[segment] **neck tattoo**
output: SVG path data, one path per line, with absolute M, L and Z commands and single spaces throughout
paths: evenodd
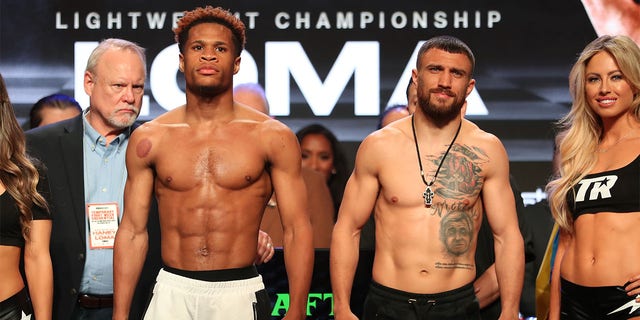
M 440 162 L 433 178 L 430 182 L 426 181 L 421 159 L 417 138 L 415 126 L 415 115 L 412 115 L 412 128 L 413 134 L 420 171 L 420 174 L 423 182 L 426 186 L 426 188 L 422 195 L 424 199 L 424 206 L 428 207 L 432 206 L 434 193 L 431 188 L 434 183 L 441 168 L 449 152 L 457 138 L 461 128 L 462 120 L 452 140 L 447 149 Z

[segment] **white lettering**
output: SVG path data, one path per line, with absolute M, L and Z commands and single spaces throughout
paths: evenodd
M 150 29 L 162 29 L 164 25 L 164 22 L 166 17 L 166 13 L 164 12 L 160 13 L 156 12 L 149 12 L 146 14 L 148 22 L 148 25 Z
M 86 17 L 86 24 L 89 29 L 99 29 L 100 27 L 100 17 L 99 13 L 95 12 L 90 12 Z
M 589 195 L 589 200 L 597 200 L 599 195 L 601 199 L 610 198 L 611 196 L 610 190 L 614 185 L 618 178 L 616 175 L 609 175 L 588 179 L 582 179 L 578 184 L 580 185 L 576 194 L 575 202 L 585 201 L 585 197 L 589 189 L 591 188 L 591 191 Z
M 428 24 L 427 23 L 428 21 L 427 16 L 427 12 L 425 11 L 420 12 L 414 11 L 413 14 L 413 22 L 412 27 L 415 28 L 421 28 L 426 29 Z
M 249 18 L 248 19 L 247 28 L 251 29 L 255 29 L 255 19 L 259 16 L 259 12 L 245 12 L 245 17 Z
M 396 29 L 402 29 L 406 27 L 408 19 L 406 15 L 402 12 L 394 12 L 391 17 L 391 22 L 392 26 Z
M 440 11 L 439 11 L 434 14 L 434 27 L 441 29 L 442 28 L 446 28 L 448 23 L 447 20 L 447 16 L 446 12 Z
M 501 15 L 500 11 L 494 10 L 492 10 L 487 13 L 488 17 L 487 22 L 487 27 L 489 28 L 493 28 L 494 24 L 500 22 L 501 20 Z
M 308 12 L 300 13 L 302 12 L 296 12 L 295 24 L 295 28 L 298 29 L 309 29 L 311 20 L 310 13 Z
M 366 29 L 367 25 L 373 22 L 374 18 L 374 17 L 373 13 L 366 11 L 360 13 L 360 28 L 362 29 Z
M 338 12 L 337 15 L 336 29 L 353 29 L 354 23 L 354 17 L 353 12 L 348 12 L 344 13 L 342 12 Z
M 174 12 L 172 15 L 172 29 L 176 28 L 177 27 L 177 23 L 184 15 L 184 13 L 182 12 Z
M 122 25 L 121 13 L 119 12 L 115 13 L 115 16 L 113 12 L 109 12 L 107 15 L 107 28 L 109 29 L 113 29 L 115 24 L 115 29 L 121 29 Z
M 56 12 L 56 29 L 68 29 L 68 25 L 61 22 L 62 19 L 61 12 L 57 11 L 59 12 Z
M 454 13 L 453 24 L 454 28 L 468 28 L 468 12 L 466 11 L 458 12 L 460 11 L 454 11 Z
M 318 18 L 315 28 L 318 29 L 331 29 L 331 26 L 330 21 L 326 13 L 327 12 L 321 12 Z
M 593 200 L 598 199 L 598 196 L 603 199 L 607 198 L 611 198 L 611 194 L 610 189 L 614 186 L 616 181 L 618 177 L 614 175 L 604 176 L 600 184 L 594 183 L 594 187 L 591 191 L 589 200 Z
M 350 79 L 352 74 L 354 75 L 354 115 L 379 115 L 379 68 L 371 68 L 372 65 L 379 65 L 379 42 L 365 42 L 346 42 L 323 84 L 299 42 L 266 42 L 265 47 L 265 90 L 271 105 L 271 111 L 274 116 L 285 116 L 290 114 L 290 93 L 289 74 L 294 79 L 314 114 L 318 116 L 325 116 L 330 114 Z
M 134 31 L 135 30 L 138 28 L 138 18 L 143 14 L 140 12 L 130 12 L 127 14 L 131 19 L 131 27 Z
M 265 42 L 265 87 L 268 99 L 271 103 L 271 110 L 274 116 L 290 116 L 290 79 L 294 79 L 311 110 L 316 116 L 327 116 L 331 114 L 352 77 L 354 86 L 354 116 L 379 115 L 379 89 L 380 85 L 379 72 L 379 43 L 371 41 L 352 41 L 346 42 L 324 81 L 321 80 L 304 50 L 299 42 Z M 179 61 L 178 44 L 173 44 L 160 52 L 152 61 L 149 74 L 149 88 L 151 95 L 160 107 L 167 111 L 185 103 L 184 93 L 177 80 Z M 74 42 L 74 94 L 77 101 L 85 108 L 89 106 L 89 98 L 84 91 L 84 72 L 89 55 L 99 42 Z M 406 88 L 420 48 L 424 41 L 417 43 L 405 67 L 387 104 L 406 104 Z M 234 84 L 247 83 L 258 83 L 259 73 L 256 61 L 250 53 L 244 50 L 241 55 L 241 68 L 234 78 Z M 467 115 L 489 114 L 478 92 L 474 89 L 467 98 L 468 104 Z M 143 99 L 141 116 L 149 115 L 149 106 L 150 96 L 146 95 Z
M 273 18 L 275 29 L 287 29 L 291 28 L 324 30 L 339 29 L 365 29 L 370 28 L 383 29 L 387 28 L 400 29 L 428 29 L 429 18 L 433 23 L 433 27 L 440 29 L 449 27 L 458 28 L 492 28 L 501 21 L 501 12 L 496 10 L 482 11 L 469 11 L 465 10 L 451 11 L 438 11 L 430 12 L 424 11 L 323 11 L 315 12 L 311 11 L 277 12 Z M 127 27 L 131 30 L 137 30 L 144 27 L 150 30 L 169 28 L 167 18 L 171 13 L 171 28 L 175 28 L 179 19 L 183 16 L 184 12 L 156 11 L 125 11 L 91 12 L 84 14 L 74 11 L 72 19 L 66 19 L 65 12 L 57 11 L 54 18 L 56 30 L 69 30 L 73 20 L 73 28 L 77 30 L 83 27 L 90 29 L 122 29 Z M 244 19 L 247 29 L 255 29 L 257 25 L 257 20 L 261 13 L 256 10 L 246 12 L 235 12 L 234 16 Z M 486 13 L 486 22 L 482 20 Z M 146 22 L 141 21 L 146 18 Z
M 290 17 L 288 13 L 284 12 L 279 12 L 274 18 L 275 26 L 279 29 L 287 29 L 290 25 L 289 21 Z

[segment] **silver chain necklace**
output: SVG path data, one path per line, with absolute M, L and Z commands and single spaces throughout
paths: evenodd
M 441 168 L 449 152 L 457 138 L 461 128 L 462 120 L 459 126 L 453 139 L 449 145 L 439 164 L 433 179 L 429 182 L 426 181 L 423 169 L 417 138 L 415 126 L 415 114 L 414 114 L 411 121 L 414 140 L 415 143 L 418 161 L 419 163 L 420 173 L 422 180 L 426 186 L 425 190 L 422 195 L 424 199 L 424 205 L 428 207 L 432 206 L 434 193 L 431 188 L 434 183 Z

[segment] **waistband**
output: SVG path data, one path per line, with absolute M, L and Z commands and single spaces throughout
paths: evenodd
M 0 310 L 7 310 L 16 306 L 20 306 L 21 310 L 30 311 L 29 304 L 29 298 L 26 287 L 23 287 L 22 289 L 12 296 L 0 302 Z
M 217 270 L 195 271 L 183 270 L 165 266 L 162 268 L 166 271 L 173 274 L 192 279 L 203 281 L 208 281 L 212 282 L 242 280 L 252 278 L 259 275 L 255 266 L 251 265 L 246 267 L 238 268 Z
M 459 288 L 434 294 L 425 294 L 411 293 L 387 287 L 376 282 L 372 281 L 370 288 L 372 292 L 388 299 L 405 302 L 418 300 L 421 301 L 444 303 L 456 301 L 466 297 L 474 297 L 474 289 L 472 283 L 470 283 Z
M 220 292 L 220 290 L 228 290 L 235 291 L 239 290 L 256 292 L 256 291 L 264 289 L 264 285 L 262 281 L 262 277 L 258 274 L 254 277 L 238 279 L 227 277 L 226 279 L 214 281 L 200 280 L 170 272 L 162 268 L 159 272 L 156 281 L 156 285 L 169 287 L 180 290 L 187 293 L 196 294 L 209 294 L 213 292 Z
M 623 286 L 597 286 L 593 287 L 576 284 L 561 277 L 561 289 L 563 292 L 570 293 L 576 296 L 582 295 L 586 295 L 590 296 L 594 298 L 600 296 L 607 297 L 613 294 L 618 293 L 624 293 L 626 296 L 626 291 Z

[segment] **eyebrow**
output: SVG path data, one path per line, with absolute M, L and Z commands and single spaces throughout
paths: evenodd
M 624 74 L 621 70 L 617 69 L 610 71 L 605 74 L 609 76 L 616 73 L 620 73 L 624 75 Z M 586 76 L 593 75 L 600 75 L 600 73 L 594 72 L 590 72 L 586 74 Z
M 450 67 L 452 68 L 448 68 L 449 70 L 460 73 L 461 74 L 466 76 L 468 73 L 466 70 L 454 67 Z M 437 67 L 443 69 L 447 69 L 446 67 L 440 64 L 428 64 L 424 67 L 428 68 L 433 67 Z
M 222 40 L 209 41 L 201 39 L 197 39 L 189 42 L 190 45 L 197 44 L 203 44 L 201 45 L 212 44 L 216 46 L 223 45 L 229 46 L 228 45 L 230 44 Z

